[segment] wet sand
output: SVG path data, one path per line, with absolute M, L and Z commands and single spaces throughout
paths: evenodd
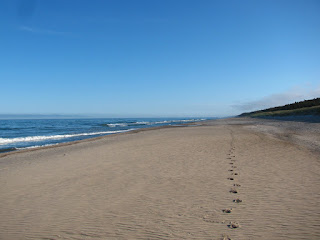
M 320 128 L 318 123 L 301 123 L 242 118 L 208 121 L 197 126 L 166 128 L 115 135 L 32 151 L 27 151 L 0 155 L 0 239 L 224 239 L 320 239 L 320 195 L 319 190 L 320 170 L 319 137 L 316 133 Z

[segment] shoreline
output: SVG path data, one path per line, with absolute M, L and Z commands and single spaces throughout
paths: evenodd
M 151 131 L 166 128 L 188 127 L 193 126 L 207 126 L 229 122 L 228 124 L 251 125 L 255 125 L 256 127 L 255 131 L 270 135 L 271 135 L 280 139 L 289 141 L 298 145 L 303 145 L 311 150 L 320 152 L 320 137 L 316 139 L 316 146 L 311 146 L 306 143 L 299 141 L 294 142 L 292 138 L 288 137 L 284 137 L 281 135 L 289 135 L 289 133 L 283 133 L 279 134 L 275 132 L 268 129 L 258 129 L 257 126 L 259 125 L 264 127 L 267 125 L 272 125 L 275 123 L 285 123 L 282 125 L 288 125 L 286 124 L 295 125 L 302 124 L 302 128 L 311 123 L 312 124 L 316 125 L 317 130 L 316 133 L 320 135 L 320 122 L 318 116 L 308 116 L 304 117 L 298 116 L 292 116 L 290 117 L 270 117 L 266 118 L 262 117 L 230 117 L 226 118 L 205 120 L 200 122 L 192 122 L 176 125 L 170 125 L 151 127 L 144 128 L 132 130 L 125 132 L 93 137 L 85 139 L 55 144 L 47 146 L 41 146 L 33 148 L 21 149 L 5 152 L 0 152 L 0 158 L 4 157 L 8 155 L 40 150 L 45 149 L 55 148 L 77 144 L 83 142 L 89 142 L 112 136 L 119 135 L 123 135 L 137 133 L 143 131 Z M 305 134 L 300 129 L 299 135 Z M 308 131 L 307 134 L 312 134 L 312 131 Z M 287 126 L 284 127 L 288 128 Z
M 123 135 L 128 134 L 137 133 L 141 131 L 146 131 L 151 130 L 149 131 L 165 128 L 185 127 L 189 124 L 182 124 L 180 125 L 174 125 L 164 126 L 145 128 L 137 129 L 124 132 L 105 135 L 102 136 L 92 137 L 85 139 L 67 142 L 59 143 L 46 146 L 40 146 L 33 148 L 21 149 L 17 149 L 12 151 L 4 152 L 0 152 L 0 158 L 4 157 L 8 155 L 22 153 L 31 151 L 35 151 L 43 149 L 47 149 L 72 145 L 75 144 L 84 142 L 88 142 L 98 140 L 107 137 L 109 137 L 117 135 Z
M 55 120 L 47 119 L 43 120 L 39 123 L 35 120 L 10 120 L 3 122 L 4 126 L 0 140 L 0 153 L 5 153 L 14 151 L 18 151 L 56 145 L 63 143 L 74 142 L 87 139 L 121 133 L 122 132 L 132 131 L 145 128 L 150 128 L 166 126 L 179 126 L 188 123 L 200 122 L 206 119 L 194 118 L 176 118 L 140 118 L 132 119 L 128 118 L 116 119 L 107 119 L 70 119 Z M 12 124 L 13 129 L 10 128 Z
M 170 126 L 140 129 L 130 132 L 105 136 L 36 149 L 12 152 L 0 158 L 0 239 L 197 239 L 259 239 L 320 239 L 320 230 L 317 226 L 320 219 L 320 196 L 318 188 L 320 165 L 320 153 L 304 146 L 306 142 L 315 141 L 315 146 L 319 145 L 313 134 L 318 132 L 319 124 L 283 122 L 268 120 L 236 118 L 205 121 L 197 126 Z M 308 132 L 311 139 L 299 139 Z M 278 137 L 286 134 L 284 140 Z

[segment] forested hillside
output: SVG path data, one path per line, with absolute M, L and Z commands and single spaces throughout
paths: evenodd
M 275 107 L 251 112 L 243 113 L 239 116 L 277 116 L 298 115 L 320 115 L 320 98 L 314 98 L 316 99 L 306 100 L 289 104 L 282 106 Z

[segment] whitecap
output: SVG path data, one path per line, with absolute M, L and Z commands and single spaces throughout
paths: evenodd
M 0 138 L 0 145 L 4 145 L 9 144 L 21 142 L 35 142 L 49 140 L 57 140 L 61 139 L 68 138 L 83 136 L 89 136 L 107 134 L 111 134 L 125 132 L 132 130 L 134 129 L 129 129 L 127 130 L 111 131 L 97 132 L 85 133 L 71 134 L 59 135 L 39 136 L 18 137 L 16 138 Z

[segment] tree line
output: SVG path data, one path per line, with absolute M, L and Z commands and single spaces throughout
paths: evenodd
M 307 100 L 306 100 L 289 104 L 282 106 L 275 107 L 262 110 L 255 111 L 251 112 L 243 113 L 239 116 L 245 116 L 257 113 L 270 112 L 272 112 L 282 110 L 291 110 L 303 108 L 309 107 L 320 106 L 320 98 L 313 98 L 315 99 Z

